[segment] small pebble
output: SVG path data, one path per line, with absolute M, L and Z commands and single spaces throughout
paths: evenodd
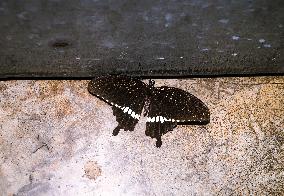
M 263 39 L 259 39 L 260 44 L 261 43 L 264 43 L 266 41 Z
M 238 36 L 232 36 L 232 39 L 235 40 L 239 40 L 241 38 Z

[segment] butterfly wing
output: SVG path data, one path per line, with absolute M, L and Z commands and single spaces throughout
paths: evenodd
M 103 76 L 92 80 L 88 85 L 88 89 L 91 94 L 96 96 L 112 106 L 113 113 L 116 117 L 116 121 L 118 122 L 118 126 L 113 130 L 113 135 L 117 135 L 120 129 L 128 130 L 133 131 L 140 117 L 143 107 L 145 103 L 147 92 L 147 85 L 139 80 L 124 76 Z
M 163 86 L 159 88 L 155 88 L 153 93 L 150 99 L 150 103 L 147 121 L 146 126 L 146 135 L 157 139 L 156 146 L 160 147 L 162 143 L 161 140 L 161 136 L 169 131 L 172 131 L 175 126 L 179 124 L 205 124 L 209 123 L 210 119 L 210 113 L 208 107 L 199 99 L 193 95 L 187 92 L 177 88 Z

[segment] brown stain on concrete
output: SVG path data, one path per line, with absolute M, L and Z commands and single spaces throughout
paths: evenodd
M 55 99 L 54 102 L 54 106 L 56 109 L 55 111 L 56 117 L 60 119 L 73 113 L 74 113 L 74 112 L 71 102 L 67 99 L 63 97 L 61 98 L 62 97 Z
M 1 93 L 5 91 L 7 88 L 8 87 L 4 84 L 6 83 L 0 83 L 0 91 Z
M 97 163 L 96 161 L 88 161 L 84 166 L 85 176 L 90 179 L 92 180 L 96 180 L 98 177 L 102 175 L 102 171 L 100 167 Z
M 89 97 L 90 94 L 89 93 L 87 90 L 87 88 L 89 80 L 84 80 L 82 81 L 66 81 L 66 82 L 71 89 L 75 91 L 73 92 L 79 95 L 79 96 L 84 98 Z
M 241 188 L 233 191 L 243 193 L 247 192 L 262 193 L 267 193 L 276 194 L 280 190 L 284 190 L 284 185 L 277 182 L 277 180 L 269 176 L 278 175 L 279 180 L 279 172 L 283 171 L 284 160 L 283 156 L 283 152 L 284 137 L 283 131 L 284 101 L 284 81 L 269 79 L 262 78 L 259 83 L 254 83 L 254 79 L 246 78 L 242 79 L 230 80 L 230 83 L 226 83 L 226 79 L 220 79 L 221 86 L 225 86 L 226 91 L 232 90 L 233 94 L 223 94 L 221 99 L 215 100 L 218 106 L 211 105 L 211 115 L 212 121 L 208 126 L 212 137 L 215 144 L 218 144 L 220 151 L 216 156 L 220 163 L 225 164 L 225 168 L 231 168 L 226 171 L 227 182 L 231 183 L 230 186 Z M 270 187 L 261 186 L 263 178 L 270 179 Z M 243 187 L 244 184 L 249 184 L 252 188 Z M 248 171 L 251 171 L 246 175 L 242 175 Z
M 277 118 L 279 122 L 284 113 L 284 80 L 264 77 L 265 78 L 260 78 L 261 83 L 253 83 L 254 79 L 246 78 L 232 80 L 226 79 L 219 79 L 220 88 L 226 89 L 226 92 L 234 92 L 230 93 L 221 94 L 218 100 L 212 100 L 216 103 L 211 106 L 211 122 L 209 126 L 214 136 L 218 138 L 225 138 L 232 134 L 240 134 L 249 127 L 250 122 L 254 117 L 260 124 L 264 125 L 270 121 Z
M 258 110 L 254 111 L 255 115 L 259 121 L 263 121 L 264 122 L 272 118 L 273 120 L 277 120 L 278 119 L 283 121 L 284 119 L 283 114 L 284 116 L 284 82 L 283 80 L 283 84 L 272 84 L 263 85 L 260 89 L 259 93 L 259 97 L 254 105 L 258 105 Z M 275 87 L 277 87 L 277 90 L 275 90 Z
M 42 99 L 59 94 L 63 94 L 62 93 L 64 90 L 64 84 L 63 86 L 64 81 L 56 80 L 52 81 L 47 81 L 49 82 L 43 81 L 38 81 L 39 89 L 40 98 Z

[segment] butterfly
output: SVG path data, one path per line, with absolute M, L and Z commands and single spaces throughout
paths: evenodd
M 162 143 L 161 136 L 172 130 L 178 125 L 204 125 L 210 123 L 210 113 L 208 107 L 199 99 L 193 95 L 181 89 L 177 88 L 164 86 L 158 87 L 154 87 L 154 81 L 152 80 L 147 84 L 136 78 L 118 75 L 107 75 L 98 77 L 90 81 L 88 85 L 88 91 L 95 96 L 112 106 L 113 113 L 118 123 L 117 127 L 113 131 L 114 136 L 118 135 L 119 131 L 123 129 L 126 131 L 133 131 L 141 116 L 141 114 L 144 107 L 144 116 L 147 117 L 145 135 L 156 139 L 156 147 L 161 147 Z

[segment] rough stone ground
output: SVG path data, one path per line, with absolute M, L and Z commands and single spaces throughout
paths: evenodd
M 209 106 L 211 113 L 211 123 L 205 126 L 178 126 L 174 131 L 163 136 L 163 144 L 161 148 L 156 148 L 154 140 L 144 135 L 145 123 L 139 123 L 134 132 L 122 132 L 116 137 L 112 136 L 112 131 L 117 125 L 111 109 L 107 104 L 89 94 L 86 89 L 88 81 L 0 81 L 0 195 L 107 195 L 250 195 L 283 195 L 284 189 L 284 77 L 253 77 L 251 78 L 223 78 L 175 80 L 156 80 L 156 86 L 165 85 L 181 88 L 197 96 Z

